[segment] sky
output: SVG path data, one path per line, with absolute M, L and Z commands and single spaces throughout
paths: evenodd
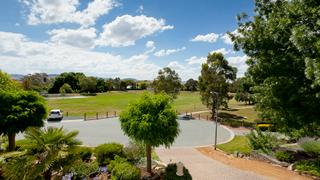
M 64 72 L 82 72 L 89 76 L 96 76 L 106 78 L 133 78 L 143 80 L 151 80 L 155 78 L 159 70 L 164 67 L 169 67 L 175 70 L 184 81 L 190 78 L 197 79 L 200 74 L 201 66 L 205 61 L 208 54 L 214 52 L 222 52 L 231 65 L 237 67 L 238 71 L 237 76 L 242 77 L 247 68 L 245 62 L 247 57 L 241 52 L 235 52 L 231 41 L 226 32 L 236 32 L 237 24 L 236 15 L 242 12 L 252 15 L 254 4 L 253 0 L 112 0 L 7 0 L 0 2 L 0 69 L 11 74 L 25 74 L 41 72 L 52 74 L 58 74 Z

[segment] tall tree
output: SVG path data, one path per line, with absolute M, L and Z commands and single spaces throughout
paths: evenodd
M 93 93 L 97 92 L 97 78 L 93 77 L 83 77 L 79 79 L 80 91 L 83 92 L 88 92 Z
M 97 78 L 97 86 L 96 84 L 97 87 L 96 88 L 98 92 L 106 92 L 108 89 L 107 85 L 104 79 L 102 78 Z
M 269 119 L 275 123 L 279 130 L 288 133 L 295 130 L 301 130 L 307 135 L 316 135 L 320 136 L 320 86 L 318 85 L 319 77 L 319 60 L 320 50 L 319 46 L 320 38 L 319 28 L 320 10 L 320 1 L 316 0 L 290 0 L 292 1 L 280 0 L 275 1 L 267 0 L 256 0 L 255 7 L 255 16 L 249 19 L 243 14 L 239 16 L 238 28 L 236 34 L 230 34 L 231 38 L 234 42 L 234 46 L 236 50 L 242 49 L 245 54 L 249 57 L 247 64 L 249 65 L 248 74 L 252 79 L 254 83 L 257 96 L 257 107 L 261 112 L 262 117 Z
M 47 74 L 45 73 L 37 73 L 33 74 L 29 74 L 23 77 L 22 81 L 22 85 L 25 90 L 34 90 L 39 92 L 43 90 L 47 90 L 50 82 L 50 80 Z
M 181 80 L 178 74 L 173 70 L 168 67 L 166 67 L 164 68 L 158 72 L 158 75 L 156 79 L 154 79 L 153 85 L 155 94 L 156 93 L 160 93 L 163 92 L 169 95 L 174 98 L 178 98 L 177 97 L 182 86 L 181 84 Z
M 187 80 L 186 84 L 185 82 L 185 87 L 187 91 L 197 91 L 198 87 L 198 81 L 195 80 L 191 78 L 192 79 Z
M 156 95 L 144 94 L 139 100 L 134 103 L 131 103 L 126 110 L 121 113 L 120 116 L 121 127 L 125 134 L 136 141 L 140 142 L 146 145 L 147 165 L 147 169 L 150 174 L 151 172 L 151 151 L 152 147 L 157 147 L 161 145 L 168 147 L 173 143 L 179 132 L 178 124 L 177 120 L 177 116 L 174 110 L 171 105 L 171 99 L 166 95 L 160 94 Z
M 43 126 L 43 119 L 47 116 L 46 112 L 45 103 L 44 99 L 35 92 L 19 91 L 0 91 L 0 134 L 8 135 L 9 145 L 9 151 L 15 150 L 15 135 L 20 132 L 23 132 L 27 127 L 34 126 L 39 127 Z
M 49 93 L 59 93 L 59 89 L 66 83 L 70 85 L 74 92 L 75 91 L 80 91 L 80 79 L 85 77 L 86 76 L 82 73 L 77 73 L 71 72 L 69 73 L 63 73 L 56 77 L 55 78 L 52 85 L 49 89 Z
M 238 84 L 238 86 L 236 92 L 235 99 L 240 102 L 244 102 L 249 104 L 249 105 L 255 102 L 254 98 L 253 89 L 254 84 L 250 77 L 243 77 L 238 79 L 237 78 Z
M 28 128 L 25 133 L 25 139 L 28 143 L 25 147 L 21 147 L 26 151 L 20 154 L 20 156 L 12 158 L 8 161 L 4 167 L 4 174 L 7 179 L 42 179 L 42 178 L 50 180 L 53 172 L 60 173 L 64 170 L 68 169 L 78 158 L 76 152 L 76 147 L 82 143 L 74 138 L 78 135 L 77 131 L 68 132 L 62 128 L 48 127 L 47 129 L 33 128 Z
M 228 64 L 228 62 L 221 53 L 213 53 L 208 55 L 206 63 L 202 64 L 201 74 L 199 77 L 199 87 L 202 103 L 208 107 L 211 111 L 212 115 L 212 119 L 214 119 L 215 111 L 217 104 L 227 106 L 228 98 L 228 81 L 232 81 L 236 78 L 236 74 L 237 70 L 233 67 Z

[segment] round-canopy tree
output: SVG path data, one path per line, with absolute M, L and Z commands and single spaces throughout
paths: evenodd
M 156 79 L 154 79 L 153 84 L 155 94 L 164 92 L 169 95 L 173 98 L 177 98 L 177 96 L 182 86 L 181 81 L 181 79 L 178 74 L 173 70 L 168 67 L 166 67 L 164 68 L 158 72 L 158 75 Z
M 4 91 L 0 90 L 0 134 L 7 135 L 9 140 L 9 151 L 15 150 L 15 134 L 23 131 L 27 128 L 31 126 L 39 127 L 43 126 L 43 120 L 46 116 L 46 111 L 44 99 L 35 92 L 21 91 Z
M 162 94 L 154 95 L 148 94 L 144 94 L 139 100 L 134 103 L 130 104 L 127 109 L 120 114 L 121 127 L 125 134 L 131 138 L 146 145 L 147 165 L 147 169 L 150 174 L 151 172 L 151 147 L 157 147 L 161 145 L 168 147 L 172 144 L 179 133 L 179 127 L 177 120 L 177 116 L 174 109 L 172 108 L 171 103 L 170 97 L 166 95 Z

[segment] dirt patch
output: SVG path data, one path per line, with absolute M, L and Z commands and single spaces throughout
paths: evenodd
M 285 168 L 267 163 L 255 160 L 251 160 L 239 158 L 236 158 L 219 151 L 215 151 L 212 147 L 202 147 L 196 149 L 201 152 L 203 154 L 213 159 L 221 162 L 229 166 L 237 168 L 243 170 L 247 171 L 251 171 L 255 173 L 270 177 L 272 179 L 281 179 L 300 180 L 305 180 L 310 179 L 310 178 L 303 176 L 299 175 L 299 174 L 292 171 L 290 171 Z

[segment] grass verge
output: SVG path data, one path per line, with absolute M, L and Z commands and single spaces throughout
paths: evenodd
M 248 137 L 236 135 L 234 139 L 231 141 L 227 143 L 218 145 L 217 147 L 227 153 L 230 154 L 236 151 L 245 154 L 249 154 L 251 151 L 252 150 L 249 145 L 249 140 L 246 138 Z

